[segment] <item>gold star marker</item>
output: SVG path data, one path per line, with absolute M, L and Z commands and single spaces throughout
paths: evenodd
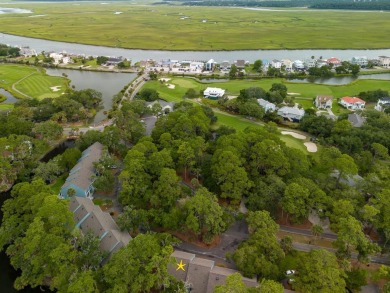
M 180 269 L 184 271 L 185 271 L 185 268 L 183 268 L 187 265 L 183 263 L 181 259 L 180 262 L 181 263 L 177 263 L 177 267 L 176 271 L 180 270 Z

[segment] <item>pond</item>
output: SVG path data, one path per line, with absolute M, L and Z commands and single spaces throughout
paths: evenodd
M 362 80 L 367 79 L 389 80 L 390 80 L 390 73 L 385 73 L 381 74 L 359 75 L 358 77 L 348 76 L 339 77 L 323 78 L 311 79 L 307 78 L 303 79 L 291 79 L 287 80 L 290 82 L 299 83 L 313 83 L 317 84 L 334 85 L 345 85 L 350 83 L 358 79 Z
M 71 81 L 71 86 L 74 86 L 76 90 L 88 89 L 89 88 L 96 90 L 102 93 L 103 97 L 103 109 L 97 113 L 93 122 L 98 123 L 106 119 L 105 111 L 111 109 L 112 105 L 112 97 L 123 89 L 124 85 L 125 86 L 137 77 L 137 73 L 125 73 L 103 72 L 87 71 L 64 69 L 47 69 L 46 71 L 48 75 L 57 76 L 61 76 L 64 72 Z
M 15 8 L 8 8 L 0 7 L 0 15 L 3 14 L 13 14 L 28 13 L 32 13 L 32 11 L 31 10 Z
M 17 102 L 18 101 L 12 94 L 5 90 L 1 88 L 0 89 L 0 94 L 6 97 L 7 99 L 3 102 L 2 103 L 12 104 Z

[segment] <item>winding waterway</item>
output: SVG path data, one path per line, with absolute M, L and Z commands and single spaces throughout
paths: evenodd
M 382 55 L 390 56 L 390 49 L 368 50 L 248 50 L 226 51 L 170 51 L 148 50 L 135 50 L 119 48 L 78 44 L 37 39 L 4 34 L 0 33 L 0 43 L 16 46 L 28 46 L 34 49 L 38 52 L 44 51 L 48 52 L 51 51 L 60 52 L 64 51 L 74 54 L 82 54 L 96 56 L 121 56 L 130 60 L 134 63 L 143 60 L 151 59 L 158 60 L 170 59 L 179 60 L 206 60 L 213 59 L 219 63 L 225 60 L 232 61 L 241 59 L 246 60 L 252 63 L 256 60 L 261 59 L 265 60 L 280 59 L 308 59 L 312 56 L 325 58 L 336 57 L 345 60 L 349 60 L 354 56 L 365 56 L 369 58 L 376 58 Z

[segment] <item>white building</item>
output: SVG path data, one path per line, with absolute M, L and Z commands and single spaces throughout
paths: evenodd
M 363 100 L 359 98 L 355 97 L 344 97 L 340 100 L 339 104 L 346 108 L 351 110 L 364 109 L 365 107 L 366 102 Z
M 275 104 L 272 103 L 266 100 L 262 99 L 257 99 L 258 104 L 263 108 L 264 108 L 266 112 L 271 111 L 275 111 L 276 109 L 276 108 Z
M 366 56 L 354 56 L 353 58 L 352 56 L 351 62 L 352 64 L 359 65 L 361 67 L 366 67 L 368 64 L 368 60 Z
M 61 54 L 55 53 L 50 53 L 49 57 L 52 58 L 53 58 L 54 62 L 52 63 L 56 64 L 60 64 L 61 63 L 66 64 L 70 63 L 70 57 L 66 56 L 64 56 L 64 55 L 60 53 Z
M 378 57 L 379 59 L 379 65 L 386 68 L 390 67 L 390 57 L 384 56 L 380 56 Z
M 390 97 L 386 97 L 384 98 L 380 98 L 378 101 L 376 106 L 375 107 L 376 110 L 379 111 L 383 111 L 385 107 L 390 107 Z
M 291 60 L 287 59 L 283 59 L 281 60 L 282 66 L 284 66 L 286 71 L 290 71 L 292 70 L 292 66 L 293 64 Z
M 214 60 L 215 59 L 210 59 L 205 65 L 205 71 L 211 71 L 213 70 L 216 63 Z
M 305 111 L 296 107 L 291 107 L 285 106 L 281 108 L 277 111 L 277 113 L 278 115 L 291 121 L 300 121 L 304 115 L 305 113 Z
M 305 59 L 304 65 L 306 69 L 313 68 L 317 66 L 317 60 L 313 59 L 307 59 L 306 61 Z
M 215 88 L 209 87 L 204 90 L 204 96 L 205 98 L 216 99 L 221 97 L 225 94 L 225 90 L 220 88 Z
M 316 97 L 315 102 L 315 106 L 320 109 L 327 109 L 327 108 L 331 109 L 332 107 L 333 97 L 331 96 L 324 96 L 320 95 Z
M 296 70 L 304 70 L 305 67 L 303 62 L 300 60 L 295 60 L 293 63 L 293 69 Z
M 272 59 L 270 66 L 277 69 L 281 69 L 282 64 L 281 61 L 274 59 L 273 61 Z

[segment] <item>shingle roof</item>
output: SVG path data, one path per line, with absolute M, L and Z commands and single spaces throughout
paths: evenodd
M 326 102 L 333 99 L 333 97 L 331 96 L 325 96 L 319 95 L 321 96 L 317 96 L 317 100 L 322 103 L 325 102 Z
M 95 143 L 83 151 L 82 155 L 78 162 L 70 171 L 69 175 L 61 189 L 65 188 L 72 184 L 77 186 L 85 190 L 92 184 L 92 177 L 94 174 L 94 170 L 93 163 L 98 161 L 102 154 L 103 149 L 103 145 L 96 141 Z
M 348 119 L 352 124 L 353 127 L 361 127 L 365 122 L 365 118 L 358 114 L 354 113 L 352 114 L 348 114 Z
M 361 99 L 356 97 L 352 97 L 346 96 L 347 97 L 343 97 L 342 100 L 350 104 L 361 103 L 365 103 L 365 101 Z

